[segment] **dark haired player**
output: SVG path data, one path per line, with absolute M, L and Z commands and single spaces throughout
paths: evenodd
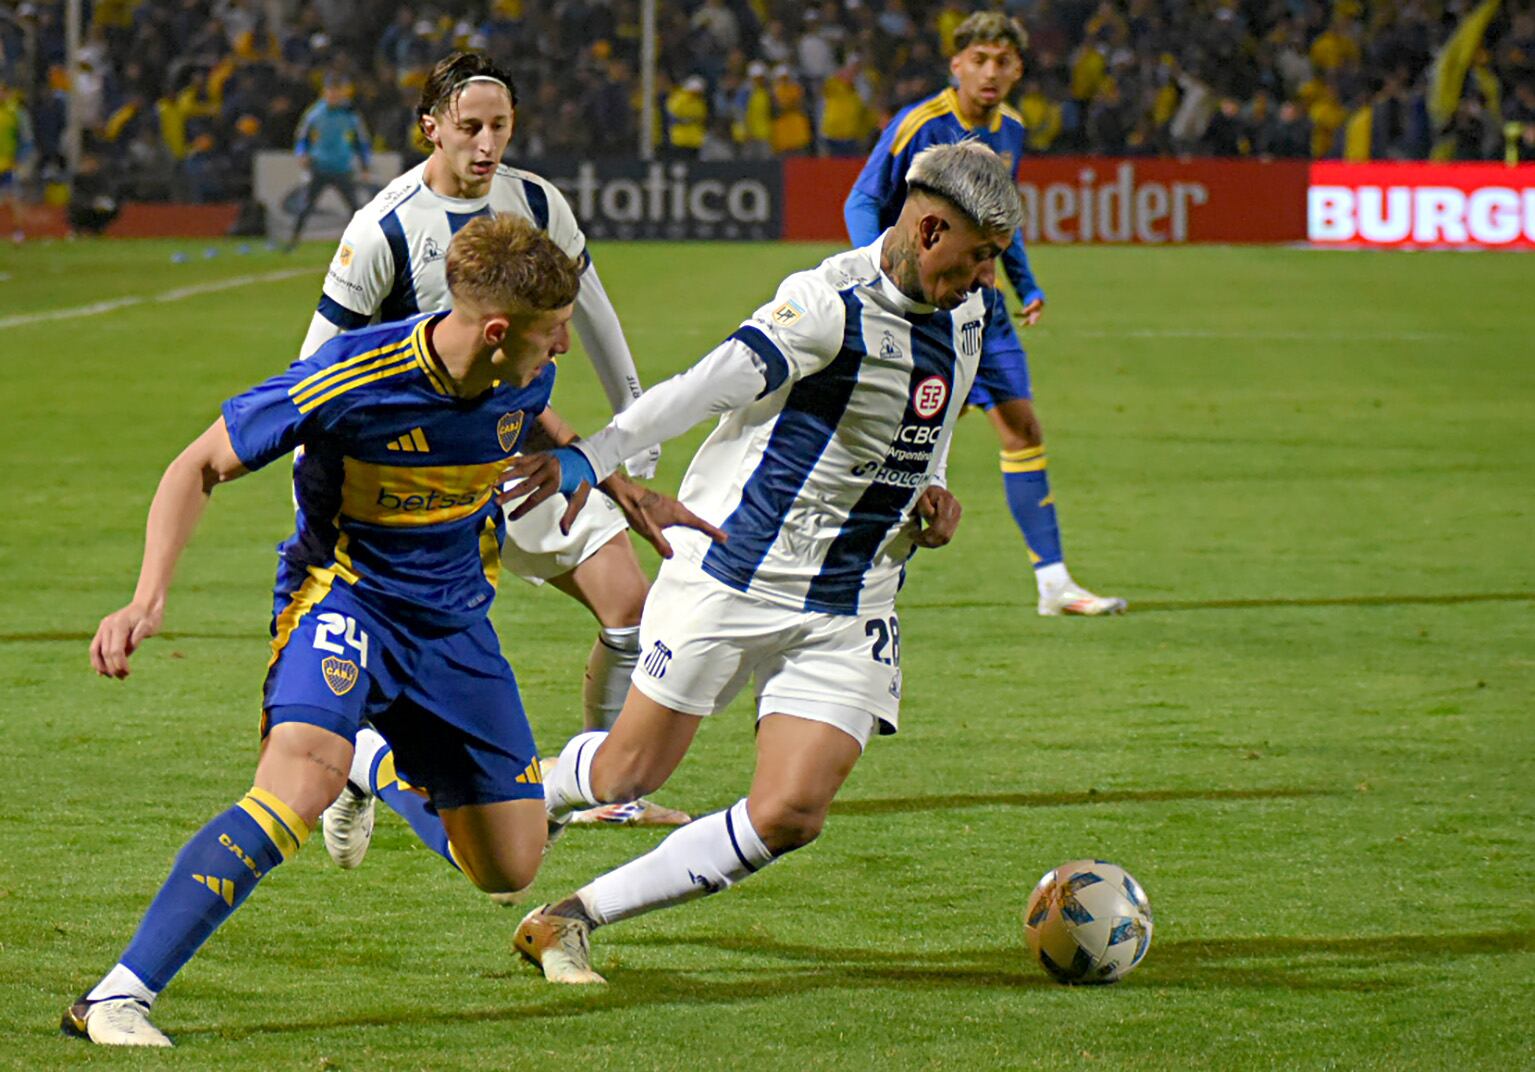
M 1016 21 L 996 11 L 971 15 L 957 29 L 950 69 L 956 85 L 898 112 L 884 131 L 845 203 L 845 220 L 854 245 L 868 245 L 898 217 L 905 199 L 906 175 L 916 154 L 927 147 L 977 139 L 995 151 L 1012 170 L 1017 168 L 1026 143 L 1021 115 L 1005 103 L 1022 73 L 1026 33 Z M 1032 389 L 1025 355 L 1008 317 L 1000 290 L 988 294 L 1001 314 L 990 316 L 981 366 L 967 404 L 984 408 L 1000 441 L 1003 484 L 1008 506 L 1022 534 L 1036 574 L 1039 614 L 1096 616 L 1124 612 L 1126 600 L 1099 596 L 1074 583 L 1064 563 L 1053 495 L 1048 482 L 1042 430 L 1032 402 Z M 1046 297 L 1031 273 L 1020 229 L 1002 255 L 1003 265 L 1023 304 L 1021 316 L 1030 327 L 1042 316 Z
M 565 198 L 553 184 L 535 174 L 500 163 L 515 124 L 516 94 L 510 75 L 481 53 L 457 52 L 438 62 L 423 86 L 417 121 L 434 150 L 426 161 L 391 182 L 351 220 L 327 272 L 320 301 L 301 352 L 306 356 L 328 339 L 376 319 L 389 320 L 450 307 L 442 256 L 455 232 L 475 216 L 510 214 L 527 219 L 546 232 L 583 269 L 572 321 L 616 414 L 641 394 L 640 382 L 617 316 L 586 250 L 586 241 Z M 587 606 L 601 627 L 586 666 L 584 700 L 586 729 L 608 728 L 621 709 L 638 656 L 638 627 L 648 585 L 629 542 L 623 516 L 606 496 L 596 496 L 564 534 L 560 526 L 561 508 L 551 502 L 509 524 L 502 557 L 508 570 L 535 584 L 547 583 Z M 393 766 L 377 735 L 366 729 L 360 734 L 351 785 L 323 820 L 327 849 L 343 868 L 359 865 L 371 838 L 375 792 L 420 832 L 435 827 L 420 798 L 392 777 Z M 592 810 L 583 819 L 621 824 L 678 825 L 688 820 L 686 813 L 642 801 Z M 626 462 L 630 475 L 652 477 L 660 454 L 652 449 Z M 402 440 L 400 450 L 410 452 L 416 445 Z

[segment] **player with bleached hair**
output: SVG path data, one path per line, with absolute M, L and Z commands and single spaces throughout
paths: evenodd
M 301 351 L 306 356 L 328 339 L 376 319 L 389 320 L 450 307 L 443 255 L 455 233 L 469 220 L 488 214 L 519 216 L 546 231 L 581 267 L 581 285 L 572 320 L 615 414 L 637 399 L 642 389 L 619 319 L 588 253 L 585 238 L 566 199 L 552 183 L 531 172 L 500 163 L 515 125 L 517 99 L 511 76 L 481 52 L 455 52 L 437 63 L 424 83 L 417 111 L 420 130 L 433 147 L 428 159 L 392 181 L 350 221 L 326 275 L 319 304 Z M 606 496 L 597 496 L 565 532 L 559 524 L 560 509 L 553 502 L 509 525 L 502 555 L 507 570 L 534 584 L 547 584 L 583 604 L 597 620 L 599 632 L 587 659 L 584 690 L 584 723 L 587 730 L 609 727 L 620 711 L 638 655 L 638 623 L 649 586 L 628 539 L 623 515 Z M 389 775 L 393 765 L 381 738 L 366 726 L 359 734 L 356 761 L 345 792 L 323 818 L 326 849 L 341 867 L 358 867 L 371 841 L 376 796 L 427 837 L 436 827 L 421 798 Z M 583 821 L 672 826 L 688 821 L 688 814 L 644 800 L 585 813 Z M 644 480 L 654 475 L 660 451 L 654 447 L 626 459 L 627 472 Z M 573 437 L 571 429 L 545 428 L 561 443 Z M 416 444 L 401 440 L 401 452 L 412 452 Z
M 982 141 L 999 154 L 1012 172 L 1022 157 L 1026 143 L 1022 117 L 1005 102 L 1022 72 L 1027 34 L 1015 20 L 999 12 L 977 12 L 956 28 L 950 69 L 957 85 L 897 113 L 884 131 L 845 202 L 844 215 L 852 242 L 868 243 L 902 212 L 906 174 L 914 156 L 929 146 L 968 140 Z M 1000 460 L 1005 497 L 1035 571 L 1039 614 L 1097 616 L 1121 613 L 1127 606 L 1123 598 L 1098 596 L 1073 581 L 1064 560 L 1054 498 L 1048 481 L 1042 429 L 1034 407 L 1028 364 L 999 290 L 991 287 L 987 297 L 997 310 L 990 318 L 977 381 L 965 402 L 984 409 L 1001 444 Z M 1044 314 L 1045 294 L 1033 276 L 1020 230 L 1015 230 L 1002 255 L 1003 266 L 1024 304 L 1019 316 L 1030 327 Z
M 400 773 L 428 793 L 443 835 L 435 849 L 482 891 L 506 895 L 527 888 L 539 868 L 547 831 L 539 757 L 514 678 L 489 619 L 505 522 L 497 494 L 506 467 L 549 404 L 554 358 L 568 349 L 570 317 L 580 283 L 579 266 L 544 233 L 522 219 L 506 216 L 471 221 L 445 251 L 454 308 L 345 334 L 265 382 L 223 403 L 220 416 L 166 469 L 149 510 L 143 561 L 133 599 L 101 621 L 90 648 L 93 667 L 100 675 L 125 679 L 134 650 L 160 629 L 173 572 L 215 488 L 306 447 L 294 470 L 295 532 L 280 548 L 261 721 L 262 743 L 251 789 L 187 840 L 117 964 L 64 1013 L 63 1031 L 105 1046 L 170 1046 L 170 1040 L 149 1019 L 150 1006 L 183 966 L 271 872 L 300 850 L 319 815 L 344 786 L 361 720 L 371 720 L 392 743 Z M 405 438 L 424 446 L 418 453 L 395 449 Z M 661 505 L 686 523 L 687 513 L 667 499 Z
M 786 278 L 773 298 L 692 369 L 654 388 L 591 439 L 513 463 L 537 497 L 612 473 L 621 458 L 715 416 L 720 422 L 695 456 L 681 488 L 683 502 L 729 537 L 722 543 L 683 530 L 654 585 L 641 625 L 642 660 L 623 711 L 611 732 L 579 734 L 566 745 L 548 785 L 547 808 L 556 824 L 574 808 L 640 796 L 662 785 L 681 760 L 705 717 L 722 710 L 754 676 L 757 702 L 756 769 L 746 798 L 671 833 L 655 850 L 593 880 L 563 901 L 531 911 L 517 930 L 516 947 L 555 983 L 602 983 L 590 964 L 588 938 L 591 929 L 721 891 L 817 837 L 835 795 L 874 733 L 895 733 L 902 688 L 896 595 L 907 561 L 918 547 L 941 547 L 954 536 L 961 508 L 944 483 L 945 462 L 955 422 L 976 376 L 996 259 L 1020 223 L 1022 209 L 1009 170 L 990 148 L 971 142 L 932 148 L 912 161 L 901 216 L 875 241 Z

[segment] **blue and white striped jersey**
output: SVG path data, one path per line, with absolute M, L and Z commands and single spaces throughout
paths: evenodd
M 391 322 L 423 312 L 444 311 L 452 306 L 445 275 L 445 255 L 453 235 L 470 220 L 482 215 L 510 213 L 526 218 L 548 233 L 563 251 L 584 264 L 586 241 L 565 198 L 552 183 L 527 171 L 503 165 L 498 168 L 486 197 L 469 200 L 449 198 L 435 192 L 424 182 L 425 161 L 392 181 L 352 218 L 326 274 L 318 312 L 341 330 L 351 330 L 375 320 Z
M 674 529 L 676 552 L 725 585 L 785 606 L 844 615 L 878 613 L 893 605 L 903 565 L 911 555 L 915 500 L 929 484 L 941 484 L 949 441 L 979 364 L 986 307 L 980 290 L 953 311 L 938 310 L 905 297 L 879 268 L 882 237 L 871 245 L 831 257 L 814 269 L 794 274 L 731 338 L 753 350 L 769 389 L 753 403 L 726 413 L 695 456 L 679 493 L 689 508 L 730 534 L 721 545 L 692 530 Z

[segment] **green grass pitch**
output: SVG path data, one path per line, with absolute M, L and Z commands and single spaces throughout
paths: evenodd
M 162 637 L 145 646 L 127 683 L 94 679 L 85 650 L 96 621 L 131 594 L 148 500 L 164 464 L 214 417 L 219 400 L 285 365 L 304 335 L 328 249 L 315 243 L 293 256 L 126 241 L 32 246 L 0 252 L 0 381 L 7 487 L 0 543 L 0 1068 L 350 1069 L 1438 1069 L 1535 1067 L 1535 373 L 1530 260 L 1516 255 L 1341 255 L 1279 249 L 1038 249 L 1033 258 L 1052 298 L 1045 322 L 1027 335 L 1069 560 L 1082 582 L 1132 601 L 1122 620 L 1040 620 L 1020 542 L 1000 495 L 994 440 L 978 415 L 962 423 L 950 474 L 967 514 L 953 546 L 918 557 L 902 600 L 906 694 L 902 734 L 875 742 L 849 782 L 821 841 L 725 895 L 598 932 L 595 959 L 612 983 L 603 990 L 555 990 L 515 959 L 508 943 L 519 913 L 494 908 L 387 815 L 364 868 L 343 874 L 316 843 L 270 878 L 166 993 L 155 1015 L 179 1049 L 159 1054 L 107 1052 L 56 1036 L 62 1007 L 113 962 L 184 839 L 250 785 L 274 555 L 290 517 L 282 465 L 219 492 L 178 577 Z M 648 383 L 683 367 L 731 330 L 788 273 L 828 251 L 801 245 L 606 245 L 595 252 Z M 1145 964 L 1120 986 L 1071 990 L 1051 983 L 1025 953 L 1019 914 L 1032 883 L 1051 865 L 1085 855 L 1121 862 L 1148 888 L 1158 928 Z M 579 677 L 594 627 L 571 602 L 508 577 L 493 614 L 546 752 L 579 723 Z M 712 811 L 744 792 L 751 761 L 750 709 L 742 702 L 708 725 L 660 800 Z M 553 897 L 657 842 L 648 831 L 575 831 L 549 857 L 535 891 Z M 591 370 L 576 353 L 565 360 L 554 404 L 588 431 L 605 416 Z M 701 430 L 667 448 L 659 484 L 675 489 Z

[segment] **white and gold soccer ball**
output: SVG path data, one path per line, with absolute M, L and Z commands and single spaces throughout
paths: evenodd
M 1122 868 L 1102 860 L 1074 860 L 1061 865 L 1046 873 L 1034 888 L 1025 910 L 1025 937 L 1029 948 L 1052 977 L 1066 984 L 1105 984 L 1117 981 L 1139 964 L 1149 948 L 1154 925 L 1148 899 L 1138 882 Z

